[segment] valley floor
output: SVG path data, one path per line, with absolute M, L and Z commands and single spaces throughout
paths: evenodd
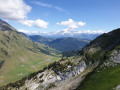
M 59 59 L 62 58 L 57 56 L 55 57 L 49 57 L 48 59 L 44 60 L 37 60 L 37 61 L 30 64 L 22 64 L 22 63 L 16 67 L 16 64 L 15 66 L 14 64 L 15 68 L 11 70 L 10 71 L 10 72 L 4 74 L 4 72 L 3 74 L 1 70 L 0 74 L 1 72 L 0 77 L 0 86 L 7 84 L 11 82 L 14 82 L 23 78 L 24 77 L 25 77 L 34 72 L 36 72 L 42 69 L 51 63 L 55 61 L 61 60 Z

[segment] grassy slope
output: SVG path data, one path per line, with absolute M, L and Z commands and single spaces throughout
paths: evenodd
M 47 44 L 54 48 L 58 50 L 63 52 L 66 51 L 79 50 L 80 50 L 86 45 L 90 42 L 86 40 L 84 40 L 73 38 L 67 37 L 69 38 L 62 38 L 56 39 L 52 41 L 49 43 Z
M 119 77 L 120 73 L 120 65 L 119 65 L 115 67 L 110 67 L 105 69 L 103 68 L 100 70 L 98 71 L 100 72 L 96 71 L 91 75 L 88 77 L 87 78 L 84 82 L 77 90 L 114 90 L 116 86 L 120 84 L 120 77 L 119 79 L 120 75 Z
M 84 46 L 90 42 L 91 41 L 79 39 L 70 37 L 60 38 L 55 38 L 57 39 L 53 38 L 47 38 L 37 35 L 32 35 L 34 36 L 29 36 L 30 39 L 36 42 L 43 43 L 48 45 L 58 50 L 63 52 L 64 51 L 69 51 L 67 52 L 74 50 L 81 50 Z
M 120 64 L 117 64 L 113 66 L 107 66 L 101 67 L 101 65 L 104 65 L 102 63 L 106 62 L 106 59 L 109 60 L 110 54 L 111 56 L 112 51 L 115 51 L 113 50 L 107 53 L 106 54 L 106 58 L 104 60 L 102 60 L 101 64 L 93 71 L 89 74 L 88 75 L 85 79 L 77 89 L 78 90 L 115 90 L 116 86 L 120 84 Z M 115 49 L 118 50 L 118 47 Z M 120 47 L 119 45 L 119 49 L 120 51 Z
M 49 56 L 51 55 L 46 55 L 45 53 L 47 53 L 49 54 L 48 49 L 45 48 L 44 45 L 42 45 L 35 43 L 28 39 L 26 37 L 19 33 L 15 31 L 0 31 L 0 61 L 5 60 L 5 62 L 0 70 L 0 85 L 3 85 L 8 83 L 11 82 L 15 81 L 22 78 L 22 77 L 26 76 L 31 73 L 41 69 L 50 63 L 54 61 L 59 59 L 59 57 Z
M 120 72 L 120 64 L 116 65 L 118 66 L 113 67 L 111 66 L 107 67 L 107 66 L 102 68 L 98 67 L 102 64 L 100 64 L 93 72 L 89 73 L 77 89 L 78 90 L 115 90 L 115 87 L 120 84 L 120 76 L 119 78 Z M 90 43 L 88 46 L 87 48 L 86 46 L 86 51 L 81 53 L 85 53 L 84 55 L 86 56 L 88 60 L 91 60 L 95 62 L 97 60 L 101 60 L 101 59 L 103 60 L 99 62 L 102 63 L 104 63 L 108 59 L 109 62 L 110 52 L 111 54 L 112 50 L 120 50 L 120 49 L 116 48 L 118 49 L 114 48 L 119 45 L 120 45 L 120 29 L 115 29 L 117 30 L 114 30 L 106 34 L 101 35 Z M 99 47 L 102 49 L 97 49 L 97 47 Z M 92 48 L 90 51 L 89 48 Z M 95 47 L 96 49 L 93 48 Z M 92 50 L 92 54 L 91 52 Z M 104 52 L 105 50 L 105 54 Z

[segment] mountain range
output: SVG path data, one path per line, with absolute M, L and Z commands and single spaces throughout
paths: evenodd
M 80 50 L 91 41 L 87 40 L 84 40 L 70 37 L 58 38 L 48 38 L 38 35 L 33 35 L 28 37 L 30 38 L 30 39 L 36 42 L 42 43 L 48 45 L 53 48 L 57 49 L 58 51 L 65 52 L 71 51 Z
M 111 31 L 112 32 L 102 34 L 92 41 L 80 51 L 79 51 L 78 55 L 72 58 L 63 58 L 60 60 L 50 64 L 45 68 L 35 73 L 30 74 L 29 76 L 22 79 L 13 83 L 8 84 L 5 86 L 1 87 L 1 89 L 17 89 L 22 90 L 26 89 L 33 90 L 110 90 L 114 89 L 119 90 L 120 88 L 120 80 L 119 76 L 120 72 L 120 30 L 118 27 L 118 29 Z
M 85 90 L 119 90 L 120 88 L 120 77 L 119 79 L 120 71 L 120 28 L 114 30 L 108 33 L 105 33 L 99 36 L 92 41 L 81 50 L 80 50 L 76 56 L 69 58 L 62 58 L 60 59 L 59 55 L 56 54 L 60 52 L 55 49 L 51 48 L 47 45 L 31 41 L 29 38 L 19 32 L 7 23 L 1 20 L 0 21 L 0 86 L 1 84 L 0 90 L 27 90 L 25 89 L 32 90 Z M 43 40 L 39 40 L 46 43 L 46 41 L 57 43 L 58 41 L 63 43 L 64 39 L 71 40 L 75 38 L 66 38 L 58 40 L 59 39 L 50 39 L 48 38 Z
M 34 36 L 34 35 L 38 36 L 36 35 L 45 37 L 50 38 L 61 38 L 70 37 L 74 38 L 87 40 L 91 40 L 95 39 L 95 38 L 105 32 L 103 30 L 93 31 L 88 30 L 86 31 L 80 30 L 80 31 L 69 29 L 62 29 L 64 30 L 60 30 L 53 32 L 40 32 L 38 31 L 34 32 L 36 31 L 32 32 L 21 30 L 19 30 L 19 31 L 24 33 L 28 35 L 29 36 Z

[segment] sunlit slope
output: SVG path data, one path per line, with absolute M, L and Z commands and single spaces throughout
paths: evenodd
M 35 43 L 24 36 L 20 33 L 15 30 L 9 30 L 9 25 L 8 25 L 6 30 L 2 30 L 2 28 L 1 27 L 0 34 L 0 85 L 2 85 L 19 79 L 31 73 L 39 70 L 48 64 L 54 61 L 59 59 L 59 57 L 57 57 L 53 56 L 54 52 L 54 51 L 57 52 L 56 50 L 52 49 L 47 46 L 40 44 Z M 49 52 L 52 51 L 52 53 Z

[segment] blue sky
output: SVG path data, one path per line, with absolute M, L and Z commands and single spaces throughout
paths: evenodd
M 8 2 L 8 5 L 9 7 L 7 8 L 7 7 L 5 7 L 3 6 L 3 7 L 1 6 L 2 4 L 5 5 L 6 3 L 4 2 L 5 0 L 0 0 L 0 8 L 1 8 L 0 13 L 1 15 L 0 15 L 0 18 L 1 18 L 8 21 L 9 24 L 11 24 L 12 26 L 15 27 L 16 29 L 18 29 L 18 30 L 25 30 L 31 32 L 31 31 L 50 32 L 52 31 L 62 30 L 62 29 L 65 29 L 68 28 L 68 29 L 72 27 L 69 26 L 74 23 L 69 24 L 69 21 L 71 18 L 72 22 L 77 23 L 81 22 L 81 23 L 86 23 L 84 25 L 78 25 L 78 24 L 75 24 L 75 28 L 71 28 L 76 30 L 104 30 L 104 32 L 107 32 L 111 30 L 115 29 L 120 27 L 120 0 L 17 0 L 18 2 L 21 2 L 21 4 L 24 4 L 24 5 L 17 5 L 17 2 L 15 2 L 16 0 L 11 0 L 11 1 L 13 1 L 12 3 L 13 3 L 13 6 L 12 5 L 10 7 Z M 21 7 L 17 7 L 15 8 L 15 6 L 14 9 L 15 9 L 14 12 L 9 13 L 10 15 L 7 16 L 6 14 L 8 13 L 7 10 L 8 10 L 8 8 L 12 7 L 13 8 L 14 4 L 16 4 L 17 6 L 21 6 Z M 19 11 L 19 9 L 21 9 L 21 12 L 25 12 L 20 14 L 22 16 L 22 15 L 25 16 L 25 18 L 21 18 L 21 17 L 19 17 L 19 14 L 16 15 L 16 16 L 11 16 L 12 15 L 12 13 L 18 13 L 18 12 L 16 12 L 16 11 Z M 23 10 L 23 9 L 21 9 L 22 6 L 23 8 L 28 8 L 29 9 Z M 6 12 L 3 12 L 2 10 L 5 10 Z M 20 8 L 17 10 L 16 8 Z M 16 19 L 16 17 L 18 16 L 18 18 Z M 10 1 L 10 0 L 7 0 L 7 1 Z M 36 24 L 39 23 L 39 25 Z M 59 23 L 59 24 L 56 24 L 56 23 Z M 27 7 L 28 5 L 29 7 Z M 32 21 L 30 21 L 31 19 Z M 38 20 L 37 22 L 36 20 Z M 66 23 L 68 23 L 67 25 Z M 39 21 L 42 20 L 42 21 Z M 26 7 L 25 6 L 26 5 Z M 26 24 L 27 23 L 27 25 Z

